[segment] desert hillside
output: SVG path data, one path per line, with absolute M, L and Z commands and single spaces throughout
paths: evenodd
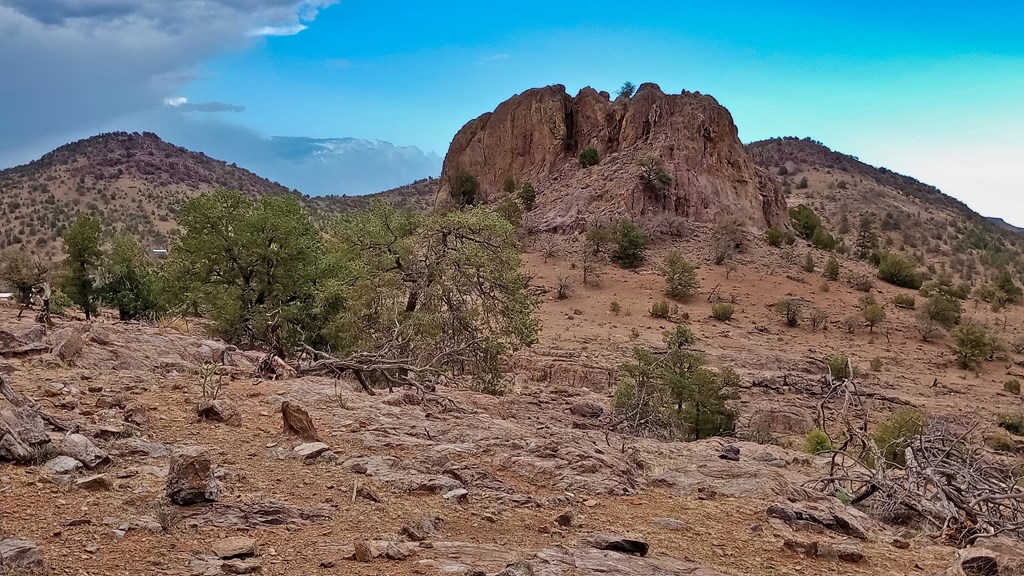
M 0 220 L 4 224 L 0 233 L 0 248 L 26 249 L 45 258 L 56 257 L 60 251 L 60 237 L 78 214 L 88 214 L 100 219 L 110 237 L 120 232 L 129 233 L 153 248 L 165 248 L 176 229 L 175 217 L 183 202 L 202 193 L 220 189 L 238 190 L 252 196 L 300 194 L 237 166 L 164 142 L 156 134 L 119 132 L 100 135 L 63 146 L 28 164 L 0 172 Z M 312 210 L 323 216 L 363 207 L 375 198 L 411 207 L 421 207 L 427 204 L 436 190 L 436 181 L 423 180 L 397 189 L 368 196 L 346 196 L 302 197 Z
M 77 209 L 98 216 L 105 236 L 120 229 L 165 242 L 182 199 L 198 198 L 181 216 L 180 242 L 166 261 L 111 256 L 84 224 L 75 242 L 108 266 L 85 260 L 61 273 L 75 301 L 38 279 L 33 310 L 0 303 L 0 570 L 45 574 L 353 574 L 513 576 L 1010 575 L 1023 566 L 1024 330 L 1022 238 L 929 186 L 804 140 L 781 139 L 741 145 L 729 113 L 706 94 L 667 95 L 646 84 L 616 99 L 587 89 L 572 98 L 560 86 L 527 91 L 466 125 L 453 142 L 442 176 L 369 197 L 303 198 L 302 204 L 262 200 L 288 191 L 250 174 L 143 135 L 107 135 L 2 174 L 10 220 L 45 253 Z M 244 193 L 202 193 L 229 185 Z

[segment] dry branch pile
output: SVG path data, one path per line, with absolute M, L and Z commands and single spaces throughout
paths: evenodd
M 1024 471 L 1014 470 L 970 442 L 975 426 L 959 431 L 951 423 L 933 419 L 922 422 L 918 433 L 881 447 L 869 434 L 865 408 L 855 380 L 834 380 L 830 374 L 825 379 L 826 392 L 819 405 L 819 426 L 832 440 L 833 449 L 825 453 L 831 456 L 829 474 L 810 483 L 816 489 L 830 493 L 849 494 L 853 504 L 869 501 L 888 515 L 909 514 L 933 528 L 942 539 L 961 547 L 970 545 L 983 538 L 1005 533 L 1024 540 Z

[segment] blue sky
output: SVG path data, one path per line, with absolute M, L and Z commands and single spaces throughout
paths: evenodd
M 560 83 L 573 92 L 586 85 L 612 91 L 625 80 L 657 82 L 666 91 L 694 90 L 712 94 L 732 112 L 744 141 L 784 135 L 811 136 L 838 150 L 933 183 L 982 211 L 1024 224 L 1024 202 L 1008 203 L 1024 194 L 1024 143 L 1024 2 L 986 2 L 983 7 L 962 2 L 806 2 L 750 1 L 625 3 L 621 1 L 492 3 L 460 1 L 427 3 L 390 0 L 189 0 L 197 17 L 183 26 L 168 15 L 145 13 L 154 28 L 176 26 L 166 44 L 178 41 L 189 56 L 158 71 L 138 70 L 148 78 L 150 105 L 125 105 L 123 115 L 109 114 L 68 133 L 85 134 L 97 127 L 158 127 L 160 132 L 220 156 L 242 149 L 239 138 L 221 141 L 214 135 L 229 132 L 260 138 L 271 136 L 378 139 L 443 155 L 452 136 L 467 121 L 528 87 Z M 251 3 L 245 30 L 214 29 L 197 16 L 213 5 Z M 169 117 L 164 101 L 171 97 L 214 106 Z M 157 0 L 48 0 L 56 11 L 72 5 L 109 2 L 141 7 Z M 0 0 L 0 25 L 4 6 L 27 13 L 29 0 Z M 22 144 L 20 150 L 40 150 L 45 139 Z M 175 69 L 182 75 L 151 88 Z M 41 20 L 54 15 L 28 14 Z

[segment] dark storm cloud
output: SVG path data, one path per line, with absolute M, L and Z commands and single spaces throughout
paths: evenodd
M 0 0 L 0 62 L 4 88 L 0 93 L 0 160 L 24 161 L 44 142 L 55 145 L 123 116 L 163 108 L 165 98 L 176 96 L 179 88 L 196 74 L 196 66 L 209 57 L 254 42 L 253 36 L 299 32 L 319 11 L 337 0 Z

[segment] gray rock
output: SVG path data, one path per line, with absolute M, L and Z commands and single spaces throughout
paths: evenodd
M 70 327 L 58 331 L 53 334 L 51 341 L 54 343 L 50 352 L 66 363 L 71 363 L 83 350 L 85 342 L 82 336 L 76 328 Z
M 46 462 L 42 467 L 52 474 L 68 474 L 74 472 L 82 467 L 82 463 L 71 457 L 62 455 L 54 458 Z
M 440 518 L 434 518 L 422 517 L 408 522 L 401 528 L 401 534 L 415 542 L 425 541 L 432 536 L 437 534 L 437 526 L 440 522 Z
M 299 457 L 303 459 L 313 459 L 328 451 L 330 447 L 326 444 L 321 442 L 309 442 L 298 446 L 294 449 L 294 453 Z
M 174 503 L 182 506 L 200 503 L 218 501 L 218 485 L 210 458 L 202 448 L 187 448 L 172 453 L 165 492 L 167 497 Z
M 16 568 L 31 569 L 42 567 L 43 562 L 43 551 L 41 547 L 30 541 L 7 538 L 0 538 L 0 558 L 4 558 L 4 567 Z
M 600 418 L 604 413 L 604 407 L 600 404 L 596 402 L 588 400 L 581 400 L 571 405 L 569 409 L 570 413 L 577 416 L 590 419 Z
M 670 530 L 682 530 L 686 528 L 686 524 L 680 520 L 669 518 L 654 518 L 651 522 L 662 528 Z
M 459 489 L 452 490 L 442 495 L 443 499 L 461 503 L 468 501 L 469 491 L 463 488 L 457 488 Z
M 242 418 L 241 413 L 235 404 L 227 400 L 219 399 L 218 400 L 206 401 L 200 404 L 197 409 L 198 416 L 204 420 L 220 422 L 233 426 L 240 426 L 242 422 Z
M 60 447 L 60 451 L 63 455 L 75 458 L 88 468 L 92 469 L 96 467 L 109 462 L 109 458 L 107 454 L 86 437 L 79 434 L 70 434 L 63 439 Z

